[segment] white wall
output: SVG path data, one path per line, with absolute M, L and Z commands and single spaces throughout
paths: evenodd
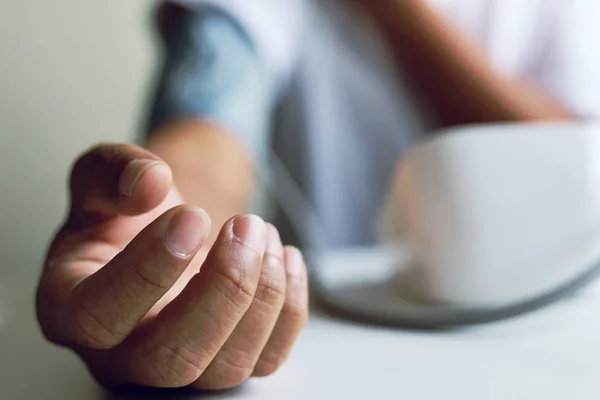
M 17 291 L 28 298 L 31 294 L 49 236 L 63 217 L 66 204 L 66 180 L 70 163 L 79 152 L 99 141 L 120 141 L 130 139 L 137 130 L 150 78 L 154 70 L 155 52 L 149 17 L 153 0 L 0 0 L 0 299 L 9 292 Z

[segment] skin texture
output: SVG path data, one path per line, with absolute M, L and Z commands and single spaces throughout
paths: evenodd
M 215 229 L 207 212 L 184 202 L 183 196 L 172 183 L 172 171 L 164 160 L 147 150 L 128 144 L 106 144 L 91 149 L 75 163 L 71 177 L 71 205 L 68 217 L 51 244 L 37 292 L 37 316 L 45 337 L 54 343 L 71 348 L 80 355 L 94 376 L 105 386 L 114 387 L 130 384 L 157 387 L 190 387 L 200 389 L 222 389 L 238 385 L 252 375 L 263 376 L 274 372 L 285 359 L 307 318 L 308 308 L 306 269 L 298 249 L 283 246 L 276 229 L 256 216 L 238 215 L 228 219 Z
M 355 0 L 357 7 L 372 18 L 380 28 L 387 39 L 401 67 L 414 87 L 444 126 L 474 123 L 531 121 L 538 120 L 566 120 L 576 118 L 570 111 L 538 87 L 524 80 L 506 78 L 496 71 L 479 48 L 465 38 L 451 23 L 433 9 L 423 0 L 386 0 L 366 2 Z
M 46 339 L 76 351 L 101 383 L 110 387 L 130 384 L 158 387 L 191 387 L 201 389 L 221 389 L 238 385 L 252 375 L 267 376 L 283 363 L 307 318 L 308 309 L 306 269 L 298 249 L 283 247 L 276 229 L 255 216 L 238 215 L 247 203 L 252 185 L 251 164 L 237 140 L 217 126 L 206 121 L 183 120 L 165 125 L 152 134 L 146 150 L 130 145 L 111 144 L 99 146 L 84 154 L 74 165 L 71 178 L 71 205 L 68 217 L 51 243 L 37 293 L 37 316 Z M 370 15 L 383 31 L 404 70 L 444 125 L 485 122 L 567 119 L 574 117 L 562 105 L 529 83 L 504 78 L 494 71 L 481 52 L 421 0 L 360 1 L 359 8 Z

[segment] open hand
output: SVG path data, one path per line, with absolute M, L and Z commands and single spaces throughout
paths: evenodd
M 76 351 L 101 383 L 111 387 L 129 384 L 157 387 L 176 387 L 189 386 L 200 389 L 218 389 L 236 386 L 251 376 L 265 376 L 275 371 L 285 359 L 307 318 L 308 309 L 306 269 L 300 252 L 294 248 L 282 246 L 277 230 L 256 216 L 236 216 L 225 223 L 211 249 L 204 243 L 211 228 L 210 218 L 202 209 L 186 205 L 172 182 L 171 170 L 157 156 L 135 145 L 100 145 L 81 157 L 74 166 L 71 178 L 71 204 L 68 218 L 53 240 L 46 261 L 37 294 L 37 316 L 43 332 L 48 340 Z

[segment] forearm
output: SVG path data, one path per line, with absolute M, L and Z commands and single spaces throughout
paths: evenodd
M 465 38 L 447 21 L 433 10 L 422 0 L 385 0 L 374 2 L 374 13 L 390 43 L 400 64 L 418 93 L 424 97 L 426 101 L 444 125 L 491 122 L 568 119 L 573 117 L 568 110 L 541 90 L 530 83 L 504 77 L 494 70 L 482 52 Z
M 160 128 L 149 137 L 148 145 L 149 149 L 165 160 L 170 166 L 173 172 L 174 181 L 187 203 L 200 206 L 208 212 L 212 220 L 211 243 L 215 238 L 220 226 L 233 215 L 244 212 L 250 197 L 253 181 L 252 165 L 244 149 L 237 139 L 215 124 L 196 120 L 180 120 L 168 124 Z

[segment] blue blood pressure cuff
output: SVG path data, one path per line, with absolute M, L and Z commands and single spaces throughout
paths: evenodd
M 275 90 L 275 79 L 268 74 L 259 54 L 247 33 L 230 15 L 220 9 L 204 6 L 189 8 L 167 3 L 159 9 L 158 22 L 160 35 L 164 44 L 164 58 L 146 132 L 151 132 L 165 123 L 178 119 L 208 119 L 218 123 L 239 137 L 255 157 L 261 157 L 265 149 Z

